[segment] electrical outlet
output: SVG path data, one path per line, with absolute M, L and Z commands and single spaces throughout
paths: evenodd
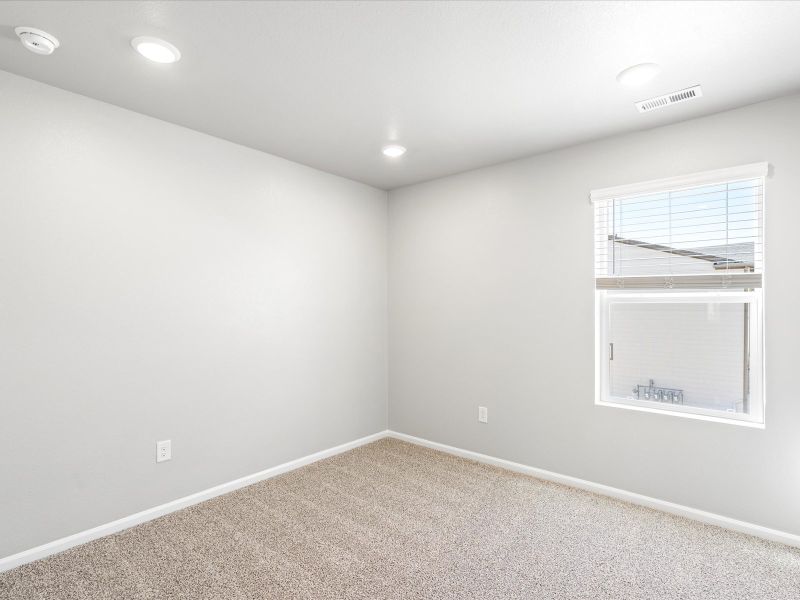
M 171 440 L 166 440 L 162 441 L 157 441 L 157 449 L 156 462 L 162 462 L 166 461 L 171 460 Z
M 479 406 L 478 409 L 478 418 L 479 422 L 484 423 L 488 423 L 488 411 L 487 407 Z

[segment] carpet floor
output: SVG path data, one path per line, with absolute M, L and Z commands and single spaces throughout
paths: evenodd
M 799 550 L 492 467 L 392 439 L 387 438 L 7 572 L 0 575 L 0 598 L 62 600 L 113 599 L 405 599 L 571 599 L 707 599 L 800 600 L 800 554 Z

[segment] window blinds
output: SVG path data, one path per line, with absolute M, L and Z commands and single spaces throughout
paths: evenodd
M 704 174 L 699 174 L 670 180 L 641 184 L 639 194 L 635 185 L 593 192 L 595 276 L 597 289 L 644 289 L 677 288 L 681 289 L 756 288 L 761 286 L 763 267 L 763 210 L 765 163 Z

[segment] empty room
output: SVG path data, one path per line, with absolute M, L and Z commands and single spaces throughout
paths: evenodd
M 0 1 L 0 600 L 800 600 L 800 235 L 800 1 L 62 1 Z

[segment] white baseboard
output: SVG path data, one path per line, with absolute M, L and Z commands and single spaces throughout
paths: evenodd
M 123 530 L 206 500 L 296 469 L 388 436 L 465 458 L 533 476 L 542 479 L 593 492 L 643 506 L 795 547 L 800 547 L 800 536 L 768 528 L 708 512 L 565 475 L 462 449 L 393 431 L 386 430 L 282 464 L 172 501 L 66 537 L 0 559 L 0 572 L 5 571 L 88 542 Z
M 503 468 L 545 480 L 596 493 L 683 517 L 696 521 L 743 533 L 795 547 L 800 547 L 800 536 L 678 504 L 577 478 L 450 446 L 390 430 L 387 434 L 391 437 L 454 455 Z
M 0 559 L 0 573 L 19 566 L 120 531 L 167 514 L 255 483 L 262 481 L 383 438 L 388 435 L 388 431 L 383 431 L 334 447 L 222 484 L 116 520 Z

